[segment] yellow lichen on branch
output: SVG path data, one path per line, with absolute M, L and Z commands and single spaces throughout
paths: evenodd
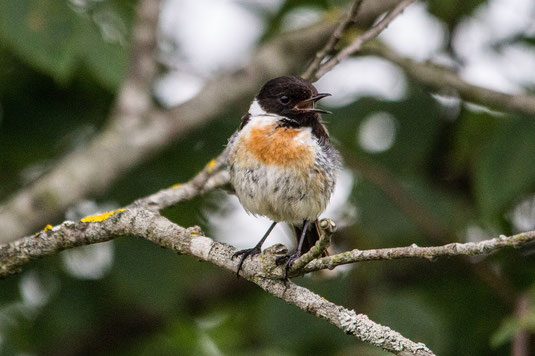
M 210 160 L 206 165 L 206 168 L 208 172 L 209 173 L 210 173 L 215 169 L 216 165 L 216 159 L 214 159 Z
M 178 188 L 179 188 L 184 184 L 180 183 L 177 183 L 173 185 L 169 188 L 175 189 Z
M 52 229 L 53 227 L 53 226 L 49 224 L 47 225 L 46 225 L 44 229 L 41 231 L 47 231 Z
M 125 210 L 124 208 L 120 208 L 115 210 L 99 214 L 87 216 L 81 219 L 80 221 L 83 222 L 99 222 L 103 221 L 107 219 L 113 215 L 119 212 L 121 212 Z

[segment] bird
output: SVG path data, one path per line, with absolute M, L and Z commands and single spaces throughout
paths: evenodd
M 300 77 L 294 76 L 282 76 L 266 81 L 250 105 L 248 112 L 242 118 L 238 129 L 230 138 L 226 148 L 228 155 L 227 163 L 232 187 L 245 211 L 255 216 L 264 216 L 272 220 L 272 224 L 260 240 L 254 247 L 237 251 L 231 259 L 240 258 L 236 273 L 238 277 L 243 264 L 246 258 L 260 253 L 263 244 L 277 223 L 284 222 L 293 227 L 298 241 L 296 251 L 277 258 L 276 263 L 280 265 L 286 262 L 284 280 L 288 280 L 288 273 L 294 261 L 313 246 L 319 238 L 319 231 L 318 217 L 325 209 L 334 190 L 337 172 L 340 168 L 340 155 L 331 143 L 328 132 L 321 118 L 321 113 L 331 113 L 316 107 L 316 102 L 323 98 L 332 95 L 328 93 L 319 93 L 312 83 Z

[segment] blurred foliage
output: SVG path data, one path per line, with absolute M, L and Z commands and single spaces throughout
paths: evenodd
M 61 82 L 67 82 L 80 67 L 84 67 L 104 85 L 112 89 L 117 87 L 125 71 L 126 54 L 120 43 L 127 43 L 127 27 L 126 18 L 130 18 L 132 6 L 127 6 L 128 1 L 99 1 L 75 2 L 51 0 L 36 1 L 26 0 L 5 0 L 0 3 L 0 35 L 3 42 L 22 59 L 28 62 L 34 67 Z
M 429 3 L 429 12 L 439 18 L 446 22 L 450 28 L 454 27 L 458 22 L 466 16 L 471 15 L 476 8 L 486 2 L 485 0 L 477 0 L 455 1 L 450 1 L 430 0 Z
M 73 276 L 65 266 L 64 253 L 31 263 L 22 274 L 5 279 L 0 290 L 0 354 L 73 355 L 81 354 L 156 355 L 175 354 L 344 355 L 348 354 L 381 355 L 386 353 L 355 341 L 332 326 L 278 300 L 228 273 L 189 257 L 179 256 L 133 236 L 113 241 L 113 265 L 102 279 L 84 279 Z M 516 204 L 535 193 L 535 125 L 534 118 L 495 113 L 465 105 L 446 107 L 417 85 L 411 82 L 406 99 L 394 102 L 367 96 L 334 111 L 327 124 L 348 165 L 363 163 L 379 169 L 418 206 L 422 207 L 434 224 L 445 227 L 449 236 L 465 239 L 467 231 L 475 228 L 487 235 L 516 232 L 510 216 Z M 4 199 L 48 170 L 57 158 L 86 142 L 104 125 L 113 97 L 125 71 L 129 34 L 135 3 L 126 0 L 88 1 L 32 0 L 1 0 L 0 13 L 0 199 Z M 415 260 L 361 263 L 332 279 L 302 278 L 297 281 L 332 301 L 357 310 L 415 340 L 424 342 L 440 355 L 508 355 L 511 338 L 521 329 L 533 330 L 533 315 L 514 317 L 513 306 L 506 303 L 474 271 L 473 264 L 451 259 L 431 262 Z M 187 180 L 222 149 L 246 108 L 246 103 L 232 112 L 223 113 L 207 127 L 200 128 L 121 178 L 96 202 L 122 205 L 167 186 Z M 356 223 L 341 229 L 335 238 L 338 248 L 370 248 L 409 245 L 436 245 L 437 240 L 421 231 L 421 221 L 400 208 L 399 202 L 385 194 L 384 188 L 354 169 L 356 180 L 349 200 L 357 209 Z M 492 270 L 499 270 L 518 294 L 535 288 L 535 264 L 530 248 L 499 253 L 486 259 Z M 395 117 L 396 135 L 393 146 L 382 153 L 368 153 L 358 143 L 358 133 L 367 117 L 382 111 Z M 166 210 L 165 215 L 183 225 L 199 224 L 209 232 L 206 213 L 220 196 L 215 193 Z M 452 32 L 462 16 L 469 16 L 483 0 L 467 1 L 430 1 L 429 12 L 450 24 Z M 330 11 L 333 1 L 312 0 L 304 2 L 286 1 L 276 13 L 261 13 L 266 19 L 264 39 L 279 33 L 282 20 L 289 12 L 304 6 Z M 524 42 L 533 44 L 533 38 L 525 37 Z

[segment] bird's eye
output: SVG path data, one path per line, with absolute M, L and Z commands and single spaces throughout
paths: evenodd
M 287 96 L 284 95 L 280 97 L 279 100 L 282 104 L 288 104 L 290 100 L 288 96 Z

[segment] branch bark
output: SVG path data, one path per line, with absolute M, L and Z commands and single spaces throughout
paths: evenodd
M 332 52 L 347 30 L 356 23 L 357 17 L 363 0 L 356 0 L 353 4 L 347 16 L 341 18 L 337 26 L 323 48 L 316 53 L 313 60 L 309 65 L 301 77 L 308 80 L 313 81 L 317 80 L 316 74 L 320 67 L 322 61 Z
M 67 222 L 32 236 L 25 237 L 9 244 L 0 246 L 0 276 L 6 276 L 19 271 L 22 266 L 33 259 L 53 254 L 68 248 L 107 241 L 118 236 L 133 235 L 143 237 L 161 246 L 172 250 L 180 254 L 186 254 L 211 263 L 233 272 L 237 269 L 237 262 L 230 257 L 237 251 L 234 247 L 213 240 L 204 236 L 198 227 L 184 228 L 155 213 L 141 207 L 132 207 L 82 219 L 80 222 Z M 424 344 L 411 341 L 395 331 L 374 322 L 364 315 L 337 305 L 325 299 L 305 288 L 281 279 L 284 274 L 283 267 L 277 265 L 275 261 L 278 253 L 284 252 L 276 245 L 251 260 L 247 260 L 242 269 L 242 277 L 256 284 L 269 293 L 313 315 L 326 320 L 346 333 L 366 342 L 398 355 L 434 355 Z
M 404 9 L 417 0 L 402 0 L 378 22 L 368 30 L 358 37 L 350 44 L 344 48 L 326 62 L 320 66 L 313 76 L 316 80 L 320 78 L 333 68 L 339 63 L 360 50 L 365 43 L 375 38 L 400 14 L 404 11 Z
M 67 221 L 55 227 L 49 227 L 34 235 L 25 237 L 11 243 L 0 246 L 0 278 L 19 272 L 22 266 L 34 259 L 54 254 L 68 248 L 107 241 L 119 236 L 134 235 L 142 237 L 180 254 L 187 254 L 234 272 L 238 264 L 230 257 L 237 251 L 234 247 L 214 241 L 204 236 L 198 227 L 184 228 L 171 222 L 157 213 L 146 209 L 139 201 L 126 208 L 84 218 L 79 222 Z M 307 289 L 281 279 L 284 274 L 283 267 L 277 265 L 275 261 L 278 255 L 285 253 L 285 249 L 278 244 L 269 248 L 260 255 L 246 261 L 242 268 L 242 276 L 258 285 L 267 292 L 316 316 L 325 319 L 345 332 L 363 341 L 400 355 L 434 355 L 425 345 L 405 338 L 400 334 L 372 321 L 366 316 L 344 308 L 328 301 Z M 444 256 L 470 256 L 478 254 L 487 254 L 506 247 L 517 247 L 535 240 L 535 230 L 508 237 L 504 236 L 475 243 L 457 243 L 434 247 L 423 247 L 413 246 L 397 248 L 359 251 L 355 250 L 309 262 L 306 267 L 295 273 L 301 274 L 348 263 L 375 260 L 386 260 L 404 258 L 421 258 L 432 259 Z M 204 186 L 191 186 L 195 180 L 182 186 L 169 190 L 182 190 L 182 194 L 192 195 L 200 194 L 217 174 L 205 179 Z M 327 230 L 326 235 L 330 234 L 329 226 L 323 226 Z M 199 176 L 204 175 L 204 170 Z
M 533 116 L 535 113 L 535 96 L 523 94 L 507 94 L 468 83 L 459 76 L 453 69 L 428 62 L 424 63 L 420 63 L 408 58 L 401 56 L 391 49 L 386 46 L 375 43 L 369 43 L 363 50 L 363 54 L 371 54 L 380 56 L 400 66 L 410 77 L 424 85 L 446 95 L 458 94 L 458 96 L 464 100 L 485 106 L 500 111 L 510 111 Z
M 150 99 L 150 87 L 155 70 L 154 53 L 159 3 L 143 0 L 138 8 L 138 22 L 134 30 L 132 55 L 129 72 L 119 96 L 107 129 L 93 140 L 89 147 L 68 156 L 49 174 L 0 208 L 0 223 L 8 239 L 33 229 L 47 219 L 51 219 L 80 197 L 102 191 L 127 169 L 155 153 L 178 136 L 207 121 L 236 102 L 251 97 L 259 84 L 276 75 L 296 71 L 299 66 L 328 36 L 333 26 L 326 22 L 301 31 L 287 34 L 265 46 L 244 70 L 228 74 L 206 86 L 196 98 L 168 112 L 154 110 Z M 0 246 L 0 278 L 18 272 L 21 267 L 33 259 L 53 254 L 68 248 L 107 241 L 119 236 L 134 235 L 142 237 L 180 254 L 186 254 L 234 272 L 238 264 L 230 257 L 237 251 L 231 246 L 220 243 L 204 236 L 198 227 L 184 228 L 159 215 L 159 210 L 228 183 L 228 173 L 221 168 L 225 159 L 224 154 L 212 161 L 190 182 L 163 190 L 116 211 L 87 217 L 78 222 L 67 221 L 55 227 L 48 227 L 36 234 Z M 275 263 L 276 257 L 284 252 L 279 244 L 246 261 L 242 269 L 242 276 L 271 294 L 333 324 L 345 332 L 363 341 L 400 355 L 434 355 L 424 344 L 413 342 L 387 327 L 375 323 L 366 316 L 330 302 L 307 289 L 281 279 L 284 274 L 283 268 Z M 326 231 L 317 246 L 299 259 L 291 272 L 292 276 L 353 262 L 417 257 L 430 259 L 443 256 L 487 254 L 505 247 L 517 247 L 535 239 L 535 231 L 480 242 L 430 247 L 411 246 L 398 248 L 361 251 L 355 250 L 333 256 L 313 260 L 328 243 L 331 231 Z M 407 6 L 415 0 L 403 0 L 371 29 L 324 64 L 319 66 L 316 76 L 320 77 L 340 61 L 359 50 L 363 44 L 375 37 Z M 338 34 L 332 37 L 311 67 L 312 72 L 342 36 Z M 354 18 L 361 1 L 357 1 L 347 23 L 341 23 L 336 31 L 345 31 Z
M 177 139 L 186 135 L 193 129 L 208 123 L 223 111 L 235 108 L 236 104 L 251 99 L 262 83 L 276 76 L 300 71 L 302 66 L 328 38 L 335 25 L 329 20 L 325 20 L 308 28 L 283 34 L 264 45 L 244 68 L 234 73 L 226 73 L 207 83 L 195 98 L 170 110 L 164 111 L 152 109 L 145 113 L 124 109 L 123 104 L 134 103 L 134 100 L 118 99 L 116 108 L 108 119 L 109 125 L 85 147 L 64 157 L 51 171 L 32 184 L 17 193 L 0 206 L 0 242 L 7 242 L 31 233 L 50 222 L 58 220 L 67 208 L 80 199 L 102 193 L 131 168 L 149 159 Z M 394 6 L 399 0 L 385 0 L 380 2 L 370 1 L 364 2 L 356 20 L 364 26 L 371 24 L 378 15 Z M 143 84 L 149 91 L 151 70 L 141 71 L 132 69 L 128 72 L 133 81 L 126 79 L 124 86 L 128 87 L 129 82 L 138 83 L 137 76 L 143 77 Z M 149 53 L 145 50 L 135 50 L 133 46 L 131 63 L 146 63 L 136 59 L 138 55 Z M 137 22 L 144 23 L 135 27 L 148 28 L 146 16 L 140 16 Z M 156 19 L 152 18 L 152 30 L 156 30 Z M 120 92 L 139 92 L 123 88 Z M 142 65 L 129 68 L 149 68 Z M 143 48 L 154 48 L 146 44 Z M 118 115 L 129 119 L 121 120 Z
M 337 266 L 350 263 L 369 261 L 414 258 L 424 258 L 432 261 L 437 258 L 441 257 L 487 255 L 504 248 L 509 247 L 517 248 L 530 242 L 535 241 L 535 231 L 531 231 L 509 236 L 502 235 L 496 238 L 479 242 L 453 243 L 441 246 L 429 247 L 420 247 L 414 244 L 406 247 L 388 248 L 381 249 L 361 250 L 356 249 L 331 256 L 321 258 L 310 262 L 303 270 L 305 273 L 323 269 L 332 269 Z
M 398 207 L 402 213 L 414 223 L 422 233 L 426 235 L 433 244 L 446 244 L 458 240 L 457 233 L 450 230 L 446 224 L 424 207 L 408 189 L 386 169 L 365 159 L 361 156 L 357 156 L 348 151 L 342 151 L 346 163 L 349 167 L 354 169 L 363 177 L 382 191 L 390 201 Z M 517 298 L 515 289 L 511 282 L 504 276 L 498 272 L 485 261 L 475 264 L 471 263 L 467 256 L 463 256 L 461 263 L 479 279 L 483 281 L 502 301 L 506 306 L 511 307 Z

